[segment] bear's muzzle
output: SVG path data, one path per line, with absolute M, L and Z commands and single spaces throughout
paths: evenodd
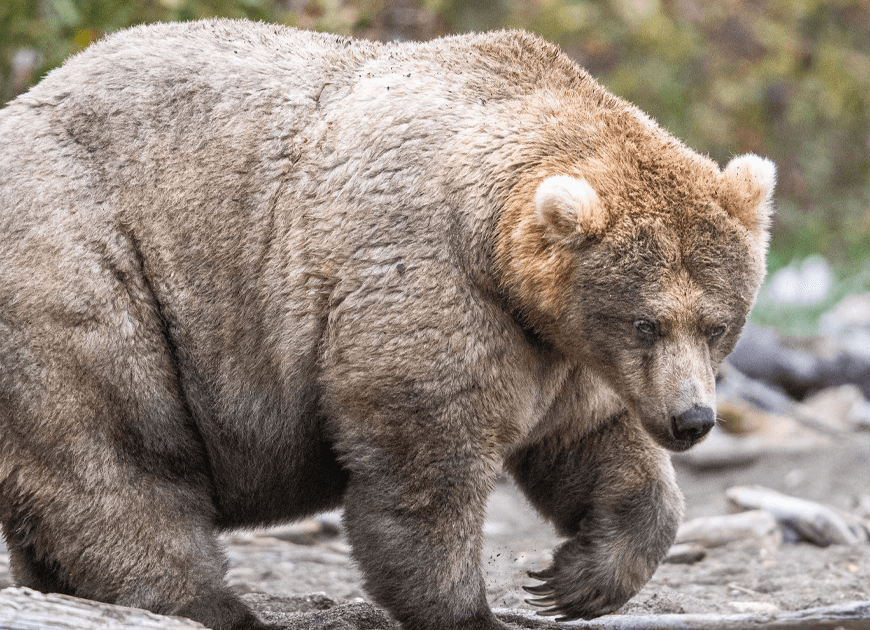
M 671 429 L 674 436 L 677 440 L 693 443 L 697 442 L 707 434 L 715 424 L 715 414 L 711 408 L 704 406 L 694 406 L 684 412 L 671 417 Z

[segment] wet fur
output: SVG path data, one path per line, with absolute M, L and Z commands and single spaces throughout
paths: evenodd
M 615 610 L 645 584 L 672 541 L 683 508 L 663 445 L 670 446 L 659 416 L 643 416 L 646 407 L 664 411 L 678 399 L 676 374 L 696 370 L 702 385 L 735 342 L 763 275 L 769 187 L 752 158 L 727 171 L 682 146 L 636 109 L 606 92 L 555 47 L 520 31 L 461 36 L 420 44 L 383 45 L 247 22 L 213 21 L 136 27 L 91 46 L 0 112 L 0 482 L 0 517 L 16 579 L 23 585 L 191 617 L 219 630 L 263 627 L 223 583 L 224 559 L 216 531 L 287 521 L 343 505 L 348 533 L 370 594 L 408 629 L 500 628 L 487 606 L 480 560 L 485 501 L 504 466 L 537 507 L 567 537 L 538 591 L 551 611 L 566 618 L 591 617 Z M 576 227 L 557 202 L 542 220 L 533 207 L 539 184 L 552 174 L 583 178 L 597 194 L 601 212 Z M 631 321 L 641 307 L 670 326 L 669 343 L 639 347 Z M 705 345 L 705 318 L 729 322 L 728 336 L 714 347 Z

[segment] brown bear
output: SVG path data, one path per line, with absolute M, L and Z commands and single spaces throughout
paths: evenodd
M 674 139 L 636 108 L 608 93 L 554 46 L 524 32 L 472 34 L 419 43 L 379 44 L 261 24 L 219 20 L 138 27 L 107 38 L 78 54 L 0 112 L 0 516 L 16 580 L 22 585 L 193 618 L 217 629 L 265 628 L 223 582 L 224 557 L 215 532 L 287 521 L 343 505 L 345 526 L 369 593 L 408 630 L 503 628 L 488 607 L 479 563 L 486 499 L 500 471 L 510 472 L 536 509 L 567 537 L 531 592 L 560 619 L 589 618 L 616 610 L 645 584 L 673 541 L 683 505 L 665 449 L 686 450 L 714 425 L 714 373 L 737 339 L 763 278 L 774 165 L 754 155 L 736 157 L 723 170 Z

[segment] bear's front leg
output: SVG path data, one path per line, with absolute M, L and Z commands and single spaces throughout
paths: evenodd
M 570 438 L 563 434 L 544 439 L 513 455 L 508 462 L 509 469 L 532 504 L 546 517 L 553 521 L 559 533 L 570 538 L 555 550 L 553 564 L 544 571 L 529 574 L 544 584 L 525 589 L 539 598 L 528 602 L 546 608 L 540 614 L 560 616 L 556 620 L 588 619 L 616 611 L 646 584 L 673 543 L 683 513 L 683 498 L 676 485 L 669 457 L 628 414 L 620 414 L 589 434 Z
M 484 580 L 480 567 L 483 522 L 487 497 L 496 476 L 495 466 L 467 444 L 452 443 L 458 436 L 441 433 L 428 441 L 412 436 L 401 437 L 402 428 L 394 427 L 395 433 L 386 446 L 356 440 L 344 459 L 351 473 L 345 500 L 345 523 L 354 556 L 363 571 L 367 592 L 400 622 L 404 630 L 494 630 L 505 628 L 492 614 L 486 601 Z

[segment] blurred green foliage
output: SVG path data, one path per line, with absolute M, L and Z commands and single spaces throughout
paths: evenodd
M 48 71 L 105 34 L 138 24 L 160 21 L 184 21 L 214 17 L 243 18 L 281 23 L 291 26 L 351 34 L 368 24 L 384 4 L 381 0 L 356 0 L 350 3 L 339 0 L 207 0 L 1 0 L 0 5 L 0 103 L 4 103 L 34 84 Z M 22 67 L 16 73 L 16 64 Z
M 508 27 L 527 28 L 557 43 L 615 93 L 637 104 L 688 144 L 723 163 L 737 153 L 754 152 L 773 158 L 779 169 L 776 216 L 769 268 L 773 270 L 816 251 L 827 257 L 848 290 L 870 290 L 870 190 L 870 2 L 864 0 L 88 0 L 4 0 L 0 7 L 0 102 L 5 102 L 37 81 L 47 71 L 108 32 L 139 23 L 163 20 L 187 20 L 215 16 L 242 17 L 379 39 L 426 38 L 450 32 Z

